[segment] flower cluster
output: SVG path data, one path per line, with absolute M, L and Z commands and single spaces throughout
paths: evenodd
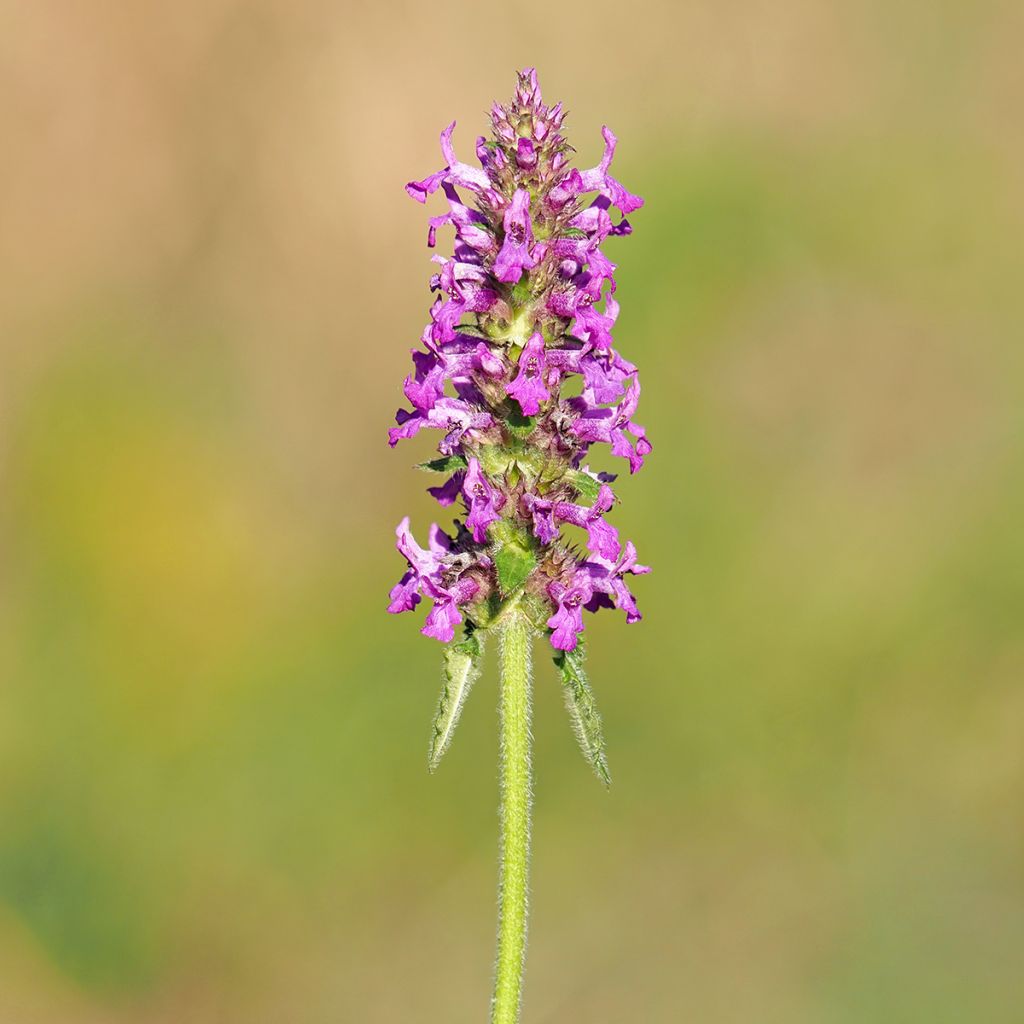
M 492 138 L 476 140 L 477 167 L 459 161 L 453 147 L 454 122 L 440 135 L 445 167 L 405 188 L 419 202 L 441 190 L 448 210 L 429 220 L 428 246 L 434 248 L 440 227 L 455 228 L 453 256 L 433 255 L 437 270 L 430 282 L 436 298 L 403 389 L 410 407 L 399 410 L 389 436 L 391 447 L 426 427 L 440 430 L 439 457 L 423 467 L 447 475 L 447 481 L 429 491 L 445 507 L 461 499 L 467 512 L 451 536 L 432 525 L 426 550 L 411 537 L 408 517 L 397 527 L 398 547 L 409 568 L 391 594 L 390 613 L 412 610 L 424 596 L 434 601 L 422 632 L 447 643 L 465 615 L 474 626 L 485 627 L 514 599 L 540 624 L 547 624 L 554 648 L 573 651 L 583 628 L 582 610 L 621 608 L 630 623 L 641 618 L 625 577 L 649 572 L 605 517 L 615 502 L 612 474 L 591 471 L 586 463 L 591 446 L 603 442 L 636 473 L 652 446 L 634 417 L 641 391 L 636 367 L 614 350 L 611 333 L 617 317 L 615 267 L 599 248 L 607 237 L 632 232 L 626 216 L 643 204 L 609 173 L 617 138 L 604 127 L 604 154 L 598 166 L 584 171 L 569 167 L 561 104 L 544 105 L 533 68 L 520 73 L 512 102 L 491 108 Z M 585 553 L 563 534 L 564 525 L 585 530 Z

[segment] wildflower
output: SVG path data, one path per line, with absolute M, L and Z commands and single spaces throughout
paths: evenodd
M 632 233 L 627 217 L 644 203 L 609 173 L 618 140 L 606 126 L 603 155 L 597 166 L 583 171 L 570 167 L 562 105 L 545 106 L 534 69 L 520 73 L 513 100 L 491 108 L 492 137 L 476 139 L 477 167 L 461 162 L 454 151 L 454 122 L 440 134 L 445 167 L 405 187 L 419 203 L 441 191 L 448 209 L 429 219 L 427 245 L 434 249 L 441 229 L 455 231 L 451 255 L 435 255 L 431 289 L 436 295 L 402 392 L 410 407 L 400 409 L 388 436 L 391 447 L 427 428 L 441 431 L 437 457 L 422 466 L 445 477 L 427 491 L 445 508 L 461 501 L 466 507 L 451 536 L 432 524 L 425 549 L 416 544 L 406 516 L 396 529 L 397 546 L 408 567 L 390 594 L 389 613 L 413 612 L 425 598 L 432 602 L 421 632 L 446 644 L 444 683 L 429 753 L 432 769 L 444 754 L 479 666 L 484 638 L 493 631 L 501 635 L 501 739 L 502 843 L 499 934 L 491 1024 L 517 1024 L 526 933 L 530 803 L 530 644 L 533 631 L 546 628 L 580 748 L 600 779 L 609 784 L 601 724 L 583 668 L 584 612 L 619 608 L 631 624 L 642 617 L 625 579 L 650 572 L 607 518 L 616 503 L 612 474 L 591 472 L 586 461 L 594 446 L 606 444 L 636 472 L 653 448 L 635 417 L 640 395 L 638 369 L 615 349 L 612 336 L 619 314 L 614 265 L 600 248 L 608 238 Z M 585 552 L 575 545 L 571 531 L 586 531 Z

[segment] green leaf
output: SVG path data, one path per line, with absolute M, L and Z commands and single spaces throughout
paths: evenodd
M 480 664 L 483 652 L 482 634 L 467 625 L 465 639 L 447 644 L 444 654 L 444 675 L 442 691 L 434 721 L 428 760 L 429 772 L 435 771 L 450 743 L 461 714 L 463 706 L 473 684 L 480 675 Z
M 505 419 L 505 423 L 508 430 L 514 439 L 520 440 L 529 437 L 533 432 L 535 428 L 535 421 L 533 417 L 525 416 L 513 408 L 510 410 Z
M 586 232 L 578 228 L 572 227 L 563 227 L 560 232 L 563 237 L 574 238 L 587 238 L 588 236 Z
M 577 491 L 580 497 L 590 502 L 594 502 L 598 497 L 601 485 L 600 481 L 586 473 L 576 470 L 570 470 L 565 473 L 565 478 Z
M 536 558 L 532 551 L 514 542 L 506 542 L 496 551 L 495 560 L 499 584 L 504 595 L 509 595 L 521 587 L 536 566 Z
M 554 660 L 561 673 L 564 696 L 572 727 L 584 757 L 607 788 L 611 782 L 605 751 L 605 744 L 600 716 L 597 709 L 595 700 L 583 667 L 584 654 L 581 642 L 574 651 L 556 653 Z
M 511 297 L 512 303 L 514 308 L 518 308 L 529 304 L 533 297 L 528 271 L 523 271 L 519 282 L 514 285 L 512 290 Z
M 416 468 L 427 471 L 441 473 L 453 472 L 467 467 L 467 461 L 464 456 L 456 454 L 438 458 L 417 464 Z

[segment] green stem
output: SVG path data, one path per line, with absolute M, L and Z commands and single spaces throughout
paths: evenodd
M 531 803 L 531 627 L 519 609 L 512 609 L 501 625 L 501 776 L 501 853 L 498 940 L 495 986 L 492 1008 L 492 1024 L 517 1024 L 520 1012 L 522 980 L 526 944 Z

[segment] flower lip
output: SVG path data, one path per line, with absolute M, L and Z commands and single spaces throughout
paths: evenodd
M 546 401 L 550 398 L 550 392 L 544 383 L 543 374 L 546 367 L 544 338 L 542 334 L 535 332 L 526 343 L 520 356 L 518 374 L 514 381 L 508 385 L 507 393 L 517 400 L 524 415 L 533 416 L 539 412 L 541 402 Z
M 498 280 L 507 283 L 515 283 L 519 281 L 523 271 L 532 269 L 537 265 L 537 261 L 530 251 L 533 240 L 533 233 L 529 209 L 530 199 L 529 192 L 524 188 L 519 188 L 515 192 L 503 216 L 505 239 L 495 260 L 493 272 Z
M 520 138 L 517 142 L 516 157 L 516 161 L 519 167 L 525 170 L 533 169 L 537 164 L 537 154 L 533 142 L 527 138 Z
M 470 457 L 463 485 L 463 493 L 469 510 L 465 525 L 471 531 L 476 542 L 481 544 L 486 541 L 488 527 L 500 518 L 498 510 L 504 502 L 504 497 L 488 483 L 481 469 L 479 462 L 475 457 Z

